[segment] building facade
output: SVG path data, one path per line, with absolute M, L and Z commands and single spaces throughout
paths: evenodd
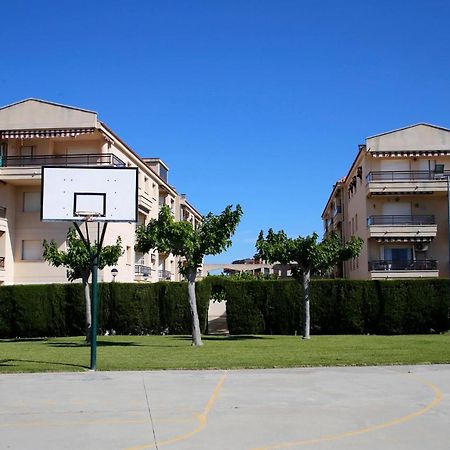
M 448 178 L 450 174 L 450 130 L 429 124 L 418 124 L 367 138 L 365 143 L 359 146 L 359 151 L 346 177 L 335 184 L 322 214 L 325 235 L 334 232 L 341 236 L 344 242 L 349 240 L 351 236 L 360 236 L 364 241 L 364 245 L 358 258 L 346 262 L 335 269 L 335 276 L 353 279 L 372 279 L 449 277 L 448 208 Z
M 121 282 L 170 280 L 177 281 L 181 279 L 178 267 L 178 259 L 170 254 L 160 254 L 156 251 L 144 255 L 134 251 L 136 226 L 157 217 L 160 207 L 167 204 L 177 220 L 187 220 L 195 227 L 201 222 L 201 215 L 187 200 L 185 194 L 179 194 L 168 182 L 169 167 L 159 158 L 142 158 L 103 123 L 99 120 L 95 112 L 34 99 L 30 99 L 0 108 L 0 285 L 38 283 L 66 282 L 66 269 L 52 267 L 42 259 L 43 240 L 56 240 L 60 249 L 65 249 L 68 223 L 41 223 L 40 218 L 41 166 L 137 167 L 139 175 L 138 188 L 138 223 L 109 223 L 104 245 L 115 243 L 117 237 L 121 236 L 124 253 L 118 262 L 116 280 Z M 113 281 L 110 267 L 99 272 L 99 281 Z

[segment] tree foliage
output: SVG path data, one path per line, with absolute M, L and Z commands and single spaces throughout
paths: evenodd
M 242 215 L 242 210 L 239 204 L 233 211 L 232 205 L 227 206 L 221 214 L 217 215 L 210 213 L 203 217 L 201 223 L 195 228 L 189 221 L 176 221 L 167 205 L 161 208 L 157 219 L 153 219 L 146 225 L 139 226 L 136 231 L 136 250 L 145 253 L 155 249 L 162 253 L 170 253 L 181 258 L 179 262 L 180 272 L 188 279 L 188 296 L 191 310 L 192 322 L 192 343 L 196 346 L 202 345 L 195 293 L 195 284 L 197 269 L 201 266 L 205 255 L 215 255 L 220 253 L 231 246 L 231 238 L 234 233 Z
M 318 243 L 318 235 L 314 233 L 305 237 L 289 238 L 283 230 L 275 233 L 271 228 L 265 236 L 261 230 L 256 243 L 257 253 L 256 257 L 263 259 L 270 263 L 291 264 L 294 271 L 294 275 L 301 275 L 301 272 L 310 271 L 311 273 L 324 274 L 334 267 L 337 263 L 358 256 L 363 243 L 362 239 L 353 236 L 347 243 L 342 243 L 341 239 L 335 234 L 332 234 Z
M 185 276 L 190 269 L 196 269 L 201 266 L 205 255 L 217 255 L 231 246 L 231 238 L 234 233 L 242 215 L 242 209 L 238 204 L 234 211 L 231 205 L 227 206 L 221 214 L 217 215 L 210 213 L 203 217 L 201 222 L 195 229 L 189 221 L 176 221 L 167 205 L 163 205 L 157 219 L 153 219 L 146 225 L 138 226 L 136 233 L 137 239 L 136 250 L 145 253 L 155 249 L 163 253 L 170 253 L 183 258 L 180 265 L 180 270 Z
M 55 267 L 66 267 L 68 280 L 73 281 L 80 278 L 89 277 L 92 266 L 92 259 L 91 254 L 95 254 L 98 250 L 98 243 L 91 244 L 90 251 L 86 246 L 82 240 L 78 236 L 74 228 L 70 228 L 67 234 L 66 243 L 67 241 L 67 251 L 59 250 L 56 241 L 52 240 L 49 244 L 45 239 L 43 256 L 45 260 Z M 98 268 L 102 269 L 107 266 L 116 265 L 119 258 L 123 253 L 120 236 L 118 237 L 115 245 L 103 246 L 98 258 Z
M 91 307 L 89 287 L 88 282 L 93 265 L 93 255 L 99 254 L 97 260 L 99 269 L 116 264 L 119 258 L 123 253 L 120 236 L 118 237 L 115 245 L 103 246 L 98 254 L 98 242 L 90 244 L 90 248 L 80 239 L 74 228 L 69 228 L 66 239 L 67 245 L 67 251 L 59 250 L 57 244 L 53 239 L 49 244 L 45 239 L 44 246 L 43 257 L 49 264 L 58 267 L 62 266 L 66 268 L 67 277 L 69 281 L 73 281 L 77 279 L 81 279 L 83 284 L 85 304 L 86 332 L 86 341 L 90 341 L 92 315 L 91 314 Z
M 289 238 L 283 230 L 276 233 L 270 228 L 266 236 L 261 230 L 256 243 L 257 253 L 256 257 L 271 263 L 277 262 L 290 265 L 294 277 L 303 283 L 304 309 L 304 329 L 303 336 L 305 340 L 310 338 L 309 282 L 311 273 L 323 274 L 329 271 L 339 262 L 358 256 L 364 241 L 358 237 L 352 237 L 347 243 L 343 243 L 337 235 L 333 233 L 318 243 L 318 235 L 314 233 L 305 237 Z

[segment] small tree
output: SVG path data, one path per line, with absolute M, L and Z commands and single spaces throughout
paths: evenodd
M 181 258 L 179 265 L 180 271 L 186 278 L 188 282 L 188 296 L 190 305 L 192 321 L 192 345 L 197 346 L 202 345 L 195 293 L 195 283 L 198 269 L 202 264 L 205 255 L 215 255 L 220 253 L 231 246 L 231 237 L 234 233 L 242 215 L 242 208 L 238 204 L 233 212 L 231 204 L 220 214 L 215 216 L 211 213 L 202 218 L 202 222 L 195 229 L 189 221 L 176 221 L 167 205 L 166 205 L 161 208 L 158 218 L 151 220 L 147 226 L 142 225 L 137 228 L 136 235 L 137 239 L 136 250 L 145 253 L 155 249 L 162 253 L 170 253 Z
M 62 266 L 67 268 L 67 277 L 70 282 L 81 278 L 83 286 L 85 304 L 86 326 L 86 341 L 89 342 L 91 333 L 91 305 L 89 283 L 92 267 L 92 259 L 90 254 L 95 254 L 97 250 L 97 243 L 91 244 L 91 252 L 77 235 L 76 231 L 71 227 L 67 234 L 67 251 L 58 250 L 57 244 L 53 239 L 49 244 L 45 239 L 43 256 L 46 261 L 51 265 L 58 267 Z M 115 245 L 102 247 L 98 260 L 98 268 L 102 269 L 107 266 L 111 266 L 117 264 L 118 259 L 123 253 L 120 236 L 118 237 Z
M 304 296 L 304 326 L 303 339 L 310 339 L 310 319 L 309 286 L 311 273 L 325 274 L 338 263 L 358 256 L 364 240 L 354 236 L 344 245 L 335 233 L 319 242 L 317 233 L 305 237 L 289 238 L 283 230 L 276 233 L 270 228 L 266 236 L 261 230 L 256 243 L 257 257 L 265 260 L 270 263 L 290 264 L 293 277 L 303 284 Z

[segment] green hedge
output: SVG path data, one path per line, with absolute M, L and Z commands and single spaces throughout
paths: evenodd
M 313 334 L 399 334 L 441 332 L 450 329 L 449 312 L 449 280 L 432 279 L 427 280 L 360 281 L 340 280 L 312 280 L 310 289 L 311 309 L 311 330 Z M 207 329 L 207 311 L 210 297 L 227 299 L 228 326 L 231 334 L 301 334 L 303 327 L 303 293 L 301 285 L 294 280 L 234 280 L 223 277 L 209 277 L 197 284 L 197 302 L 202 333 Z M 99 332 L 113 329 L 119 334 L 191 334 L 191 319 L 186 283 L 161 282 L 156 284 L 144 283 L 110 283 L 100 284 L 99 295 Z M 0 338 L 79 335 L 84 335 L 85 317 L 82 284 L 68 284 L 0 286 Z
M 172 283 L 163 282 L 154 284 L 124 283 L 105 283 L 99 285 L 99 313 L 98 328 L 100 333 L 113 329 L 118 334 L 157 334 L 161 333 L 186 334 L 191 333 L 191 318 L 186 283 Z M 0 338 L 83 335 L 85 331 L 85 311 L 82 285 L 78 283 L 71 284 L 27 285 L 4 286 L 0 287 Z M 210 285 L 197 283 L 197 303 L 202 332 L 205 332 L 207 323 L 207 312 L 210 294 Z
M 310 288 L 311 320 L 311 333 L 320 334 L 399 334 L 440 332 L 450 329 L 449 312 L 449 281 L 442 279 L 425 280 L 360 281 L 346 280 L 312 280 Z M 228 280 L 224 277 L 209 277 L 212 292 L 220 292 L 222 298 L 227 299 L 227 317 L 230 334 L 290 334 L 301 333 L 303 328 L 303 292 L 301 284 L 293 280 Z

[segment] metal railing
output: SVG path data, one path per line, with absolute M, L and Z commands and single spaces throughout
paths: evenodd
M 151 272 L 151 267 L 140 264 L 135 264 L 135 274 L 137 275 L 141 275 L 145 277 L 146 277 L 150 276 Z
M 6 207 L 4 207 L 0 206 L 0 218 L 6 218 Z
M 375 215 L 373 216 L 369 216 L 367 220 L 368 226 L 375 225 L 432 225 L 436 224 L 435 215 Z
M 366 182 L 377 181 L 416 181 L 439 180 L 445 180 L 447 176 L 450 176 L 450 172 L 449 170 L 441 172 L 429 171 L 427 170 L 423 171 L 419 170 L 417 171 L 375 171 L 369 172 L 366 178 Z
M 158 273 L 159 279 L 168 280 L 172 279 L 171 278 L 171 272 L 166 270 L 159 270 Z
M 0 257 L 0 269 L 4 269 L 5 263 L 5 257 Z
M 369 271 L 410 271 L 433 270 L 437 270 L 437 260 L 431 260 L 425 259 L 427 260 L 376 260 L 368 262 Z
M 2 158 L 2 166 L 7 167 L 45 166 L 46 165 L 66 166 L 79 165 L 95 166 L 99 165 L 110 166 L 124 166 L 126 165 L 122 160 L 112 153 L 98 153 L 96 154 L 90 154 L 44 155 L 14 156 L 10 156 Z

